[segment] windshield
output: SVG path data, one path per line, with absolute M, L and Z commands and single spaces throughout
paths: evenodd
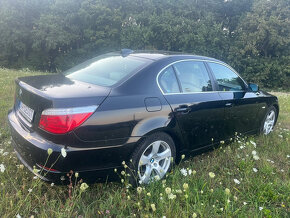
M 106 54 L 106 55 L 98 56 L 74 67 L 62 73 L 66 76 L 66 77 L 80 81 L 97 85 L 104 86 L 111 86 L 118 82 L 127 76 L 142 69 L 148 62 L 144 59 L 139 58 L 130 56 L 123 57 L 119 55 Z

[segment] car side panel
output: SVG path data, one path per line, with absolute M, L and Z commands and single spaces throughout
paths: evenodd
M 158 110 L 148 111 L 144 100 L 147 99 L 147 95 L 136 95 L 134 96 L 120 96 L 108 97 L 93 115 L 80 127 L 74 131 L 78 138 L 86 142 L 96 142 L 102 140 L 125 140 L 129 137 L 141 137 L 153 131 L 164 129 L 169 129 L 175 132 L 178 132 L 178 127 L 172 112 L 171 108 L 163 97 L 163 96 L 153 97 L 159 99 L 162 109 Z
M 173 114 L 171 108 L 159 89 L 156 82 L 156 77 L 161 65 L 151 65 L 145 72 L 141 73 L 130 79 L 127 83 L 123 84 L 119 87 L 112 89 L 111 93 L 99 107 L 95 113 L 77 129 L 74 132 L 79 139 L 85 142 L 97 143 L 98 141 L 119 140 L 126 140 L 131 137 L 143 137 L 155 131 L 164 131 L 175 135 L 182 141 L 180 130 Z

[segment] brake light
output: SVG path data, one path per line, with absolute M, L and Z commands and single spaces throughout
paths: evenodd
M 40 128 L 48 132 L 56 134 L 62 134 L 67 133 L 73 130 L 79 126 L 86 120 L 90 117 L 97 108 L 99 106 L 89 106 L 85 107 L 65 108 L 51 109 L 47 109 L 42 112 L 39 124 L 39 128 Z

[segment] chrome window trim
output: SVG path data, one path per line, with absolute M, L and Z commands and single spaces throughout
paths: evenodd
M 234 72 L 244 83 L 245 87 L 247 87 L 247 84 L 243 78 L 230 66 L 228 64 L 217 61 L 212 60 L 198 59 L 182 59 L 184 60 L 179 60 L 171 63 L 161 69 L 158 73 L 156 77 L 156 82 L 160 90 L 163 95 L 168 95 L 185 94 L 203 93 L 209 93 L 226 92 L 241 92 L 239 91 L 214 91 L 196 92 L 191 92 L 169 93 L 164 93 L 160 85 L 159 84 L 159 77 L 163 70 L 167 69 L 166 68 L 171 66 L 175 64 L 180 62 L 191 61 L 209 62 L 210 62 L 222 65 L 228 68 Z

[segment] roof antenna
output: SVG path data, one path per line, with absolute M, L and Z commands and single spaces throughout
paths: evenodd
M 121 53 L 122 57 L 125 57 L 134 52 L 133 50 L 129 49 L 121 49 Z

